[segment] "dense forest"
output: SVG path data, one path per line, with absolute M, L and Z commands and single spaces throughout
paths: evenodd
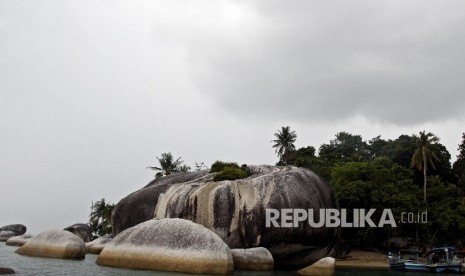
M 288 127 L 283 127 L 275 134 L 274 147 L 279 158 L 277 165 L 291 165 L 308 168 L 323 177 L 333 188 L 337 195 L 341 208 L 351 209 L 358 208 L 392 209 L 395 219 L 399 222 L 403 212 L 413 212 L 416 218 L 417 214 L 427 211 L 427 223 L 397 223 L 397 227 L 370 228 L 341 228 L 342 241 L 352 247 L 365 248 L 389 248 L 389 240 L 393 237 L 411 238 L 415 245 L 422 246 L 454 245 L 461 247 L 465 237 L 465 132 L 459 145 L 459 154 L 456 161 L 451 165 L 451 155 L 435 134 L 422 132 L 417 135 L 402 135 L 394 140 L 384 140 L 379 136 L 367 141 L 360 136 L 346 132 L 337 133 L 334 139 L 316 149 L 313 145 L 296 149 L 294 145 L 298 135 Z M 373 221 L 379 220 L 380 212 L 373 214 Z
M 455 162 L 451 165 L 451 155 L 435 134 L 422 132 L 417 135 L 402 135 L 394 140 L 385 140 L 379 136 L 367 141 L 360 136 L 346 132 L 337 133 L 334 139 L 316 149 L 313 145 L 296 149 L 297 134 L 288 127 L 283 127 L 274 134 L 273 146 L 279 159 L 276 165 L 291 165 L 310 169 L 326 180 L 335 191 L 341 209 L 391 209 L 397 222 L 397 227 L 385 227 L 341 228 L 342 243 L 348 247 L 389 249 L 391 238 L 396 237 L 408 238 L 414 246 L 423 247 L 445 245 L 454 245 L 460 247 L 465 240 L 465 132 L 459 145 L 459 154 Z M 90 224 L 97 237 L 111 232 L 110 216 L 113 205 L 103 199 L 92 205 Z M 156 178 L 176 173 L 191 171 L 190 167 L 183 164 L 182 158 L 174 158 L 171 153 L 164 153 L 157 158 L 159 166 L 147 168 L 157 171 Z M 235 164 L 216 161 L 210 170 L 217 173 L 216 166 L 226 167 L 226 171 L 219 174 L 227 179 L 235 179 L 247 176 L 247 171 Z M 416 221 L 417 215 L 427 212 L 427 221 L 421 221 L 402 223 L 403 217 L 402 213 L 413 213 Z M 207 169 L 203 162 L 195 163 L 195 171 Z M 372 216 L 373 221 L 380 221 L 381 211 Z M 350 211 L 348 221 L 352 220 Z

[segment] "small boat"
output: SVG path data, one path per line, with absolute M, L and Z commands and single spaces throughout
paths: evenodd
M 389 253 L 388 258 L 388 262 L 392 270 L 405 271 L 412 271 L 429 272 L 430 270 L 429 264 L 421 262 L 419 259 L 419 251 L 411 251 L 407 252 L 404 253 L 410 257 L 406 258 L 405 258 L 401 255 L 400 251 L 397 256 L 395 256 L 391 253 Z M 417 257 L 412 257 L 413 254 L 417 255 L 415 256 Z
M 434 248 L 428 253 L 425 256 L 430 264 L 430 268 L 432 272 L 441 273 L 459 273 L 463 272 L 461 260 L 456 255 L 454 247 L 437 247 L 439 248 Z
M 411 257 L 404 259 L 400 253 L 396 257 L 389 253 L 388 256 L 388 262 L 392 270 L 404 271 L 419 272 L 446 273 L 459 273 L 463 272 L 462 263 L 455 254 L 455 251 L 453 247 L 437 247 L 439 248 L 434 248 L 427 254 L 424 257 L 426 261 L 420 261 L 419 256 L 420 251 L 408 252 L 406 253 L 416 254 L 416 258 Z

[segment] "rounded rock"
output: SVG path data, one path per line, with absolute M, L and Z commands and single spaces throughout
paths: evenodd
M 10 238 L 16 235 L 15 234 L 15 233 L 11 231 L 0 231 L 0 242 L 5 242 Z
M 15 274 L 15 271 L 13 269 L 4 267 L 0 267 L 0 275 Z
M 22 246 L 15 251 L 17 253 L 23 255 L 58 258 L 81 259 L 85 258 L 85 244 L 83 240 L 70 232 L 63 230 L 51 230 L 42 232 L 36 236 L 31 238 Z
M 21 235 L 26 233 L 27 227 L 21 224 L 10 224 L 12 225 L 8 225 L 1 227 L 0 226 L 0 231 L 11 231 L 15 233 L 15 236 Z
M 74 234 L 79 237 L 85 242 L 90 242 L 92 238 L 92 231 L 89 226 L 90 225 L 82 223 L 79 223 L 66 227 L 64 230 L 68 231 Z
M 28 240 L 33 237 L 32 235 L 28 234 L 22 234 L 24 235 L 14 236 L 10 238 L 6 241 L 6 245 L 11 246 L 20 246 L 24 245 L 27 241 Z
M 100 254 L 101 252 L 108 242 L 112 240 L 112 235 L 105 235 L 103 236 L 98 238 L 92 241 L 85 244 L 86 248 L 86 253 L 95 254 Z
M 266 271 L 273 270 L 274 266 L 273 258 L 271 254 L 267 249 L 262 247 L 257 248 L 243 249 L 231 249 L 231 251 L 234 263 L 234 268 L 239 270 L 243 270 Z
M 183 272 L 197 274 L 226 274 L 233 271 L 233 265 L 232 256 L 229 247 L 214 233 L 203 226 L 184 219 L 153 219 L 127 229 L 115 236 L 105 247 L 97 258 L 97 264 L 110 266 L 162 271 Z

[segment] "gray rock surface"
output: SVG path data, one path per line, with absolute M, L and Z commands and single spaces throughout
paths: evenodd
M 6 241 L 6 245 L 13 246 L 21 246 L 25 244 L 27 240 L 28 240 L 34 236 L 27 234 L 22 234 L 24 235 L 14 236 L 10 238 Z
M 100 254 L 103 249 L 109 241 L 111 241 L 113 236 L 111 235 L 105 235 L 103 236 L 98 238 L 92 241 L 85 244 L 86 248 L 86 253 L 95 254 Z
M 274 266 L 273 258 L 271 254 L 267 249 L 262 247 L 257 248 L 241 249 L 231 249 L 232 254 L 234 263 L 234 268 L 238 270 L 243 270 L 266 271 L 273 270 Z
M 11 231 L 0 231 L 0 242 L 5 242 L 10 238 L 16 235 L 15 234 L 15 233 Z
M 214 233 L 203 226 L 188 220 L 178 219 L 153 219 L 127 229 L 115 236 L 105 247 L 97 258 L 97 264 L 110 266 L 154 270 L 180 272 L 199 274 L 226 274 L 233 271 L 233 262 L 229 247 Z
M 11 231 L 15 233 L 15 236 L 25 234 L 27 229 L 26 226 L 25 226 L 21 224 L 11 224 L 13 225 L 8 225 L 1 227 L 0 226 L 0 231 Z
M 70 232 L 63 230 L 50 230 L 39 233 L 36 237 L 31 238 L 22 246 L 18 248 L 15 252 L 19 254 L 24 255 L 59 258 L 82 259 L 85 257 L 85 244 L 83 240 Z
M 92 239 L 92 231 L 89 226 L 90 225 L 82 223 L 78 223 L 67 227 L 64 230 L 68 231 L 83 239 L 84 242 L 90 242 Z
M 125 229 L 153 218 L 184 218 L 203 225 L 214 232 L 227 243 L 230 248 L 266 247 L 273 256 L 276 268 L 301 268 L 309 265 L 332 252 L 339 237 L 339 228 L 312 228 L 306 223 L 302 223 L 296 228 L 265 228 L 265 210 L 269 208 L 278 209 L 291 208 L 314 209 L 339 207 L 334 193 L 330 186 L 310 170 L 289 166 L 285 167 L 263 166 L 249 166 L 252 176 L 241 180 L 212 182 L 215 174 L 206 171 L 176 174 L 156 179 L 143 188 L 122 199 L 114 208 L 112 218 L 113 230 L 115 235 Z

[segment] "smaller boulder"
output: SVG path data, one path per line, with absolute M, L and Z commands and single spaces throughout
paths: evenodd
M 110 235 L 105 235 L 103 236 L 98 238 L 92 241 L 85 244 L 86 248 L 86 253 L 95 254 L 100 254 L 103 249 L 108 242 L 112 240 L 112 236 Z
M 170 219 L 150 220 L 127 229 L 116 235 L 105 247 L 97 258 L 97 264 L 110 266 L 151 270 L 189 273 L 196 274 L 227 274 L 233 271 L 233 262 L 230 249 L 219 236 L 205 227 L 188 220 L 174 218 Z
M 28 234 L 22 234 L 24 235 L 14 236 L 10 238 L 6 241 L 6 245 L 11 246 L 21 246 L 25 244 L 27 240 L 28 240 L 33 237 L 32 235 Z
M 0 231 L 10 231 L 14 232 L 15 236 L 21 235 L 26 233 L 27 227 L 21 224 L 11 224 L 13 225 L 8 225 L 1 227 L 0 226 Z
M 239 270 L 243 270 L 266 271 L 273 270 L 274 266 L 274 262 L 273 257 L 267 249 L 263 247 L 256 247 L 258 248 L 242 249 L 231 249 L 234 264 L 234 268 Z
M 15 271 L 14 270 L 10 268 L 0 267 L 0 275 L 15 274 Z
M 79 223 L 66 227 L 64 230 L 68 231 L 74 234 L 79 237 L 85 242 L 90 242 L 92 239 L 92 231 L 89 226 L 90 225 L 82 223 Z
M 299 274 L 302 275 L 308 275 L 327 276 L 334 275 L 335 273 L 335 259 L 331 257 L 326 257 L 324 258 L 323 258 L 311 265 L 296 272 Z
M 47 257 L 60 258 L 83 259 L 85 256 L 85 244 L 83 240 L 70 232 L 63 230 L 50 230 L 42 232 L 36 236 L 31 238 L 22 246 L 15 251 L 17 254 L 34 256 Z
M 15 233 L 11 231 L 0 231 L 0 242 L 5 242 L 10 238 L 16 235 L 15 234 Z

